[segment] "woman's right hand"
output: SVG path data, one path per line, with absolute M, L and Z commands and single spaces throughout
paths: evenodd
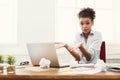
M 56 49 L 61 48 L 66 46 L 67 44 L 63 42 L 54 42 L 55 46 Z

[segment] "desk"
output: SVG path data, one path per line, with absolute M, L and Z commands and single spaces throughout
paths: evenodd
M 65 80 L 65 79 L 69 80 L 73 80 L 77 79 L 82 80 L 120 80 L 120 73 L 118 72 L 114 72 L 110 71 L 102 72 L 95 74 L 90 75 L 86 74 L 88 75 L 84 74 L 85 75 L 81 74 L 70 74 L 60 73 L 60 70 L 63 68 L 51 68 L 47 71 L 48 70 L 44 71 L 34 71 L 28 70 L 24 68 L 20 68 L 22 69 L 16 69 L 16 73 L 14 74 L 7 74 L 6 72 L 2 73 L 0 73 L 0 80 L 39 80 L 43 79 L 46 80 L 44 79 L 49 80 L 47 79 L 52 80 Z

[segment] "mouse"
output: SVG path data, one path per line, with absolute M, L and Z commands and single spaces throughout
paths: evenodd
M 24 61 L 20 62 L 20 65 L 28 65 L 29 63 L 29 61 Z

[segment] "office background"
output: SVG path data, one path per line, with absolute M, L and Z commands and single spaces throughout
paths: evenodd
M 120 4 L 119 6 L 120 1 L 118 0 L 0 0 L 0 49 L 0 53 L 5 55 L 10 54 L 12 54 L 20 56 L 28 56 L 28 54 L 25 43 L 26 44 L 27 43 L 36 42 L 34 43 L 41 42 L 47 42 L 60 41 L 64 41 L 70 43 L 72 43 L 74 36 L 76 32 L 80 31 L 79 26 L 79 24 L 77 16 L 78 11 L 83 7 L 91 7 L 95 9 L 97 14 L 96 17 L 95 24 L 93 28 L 101 32 L 103 36 L 103 40 L 106 41 L 106 48 L 107 58 L 108 62 L 120 62 L 120 40 L 119 33 L 120 35 L 119 29 L 120 31 L 119 27 L 120 9 L 119 10 Z M 66 55 L 69 56 L 71 59 L 71 55 Z

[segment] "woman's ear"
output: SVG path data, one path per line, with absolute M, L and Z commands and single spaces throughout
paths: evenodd
M 94 21 L 92 21 L 92 25 L 94 25 Z

